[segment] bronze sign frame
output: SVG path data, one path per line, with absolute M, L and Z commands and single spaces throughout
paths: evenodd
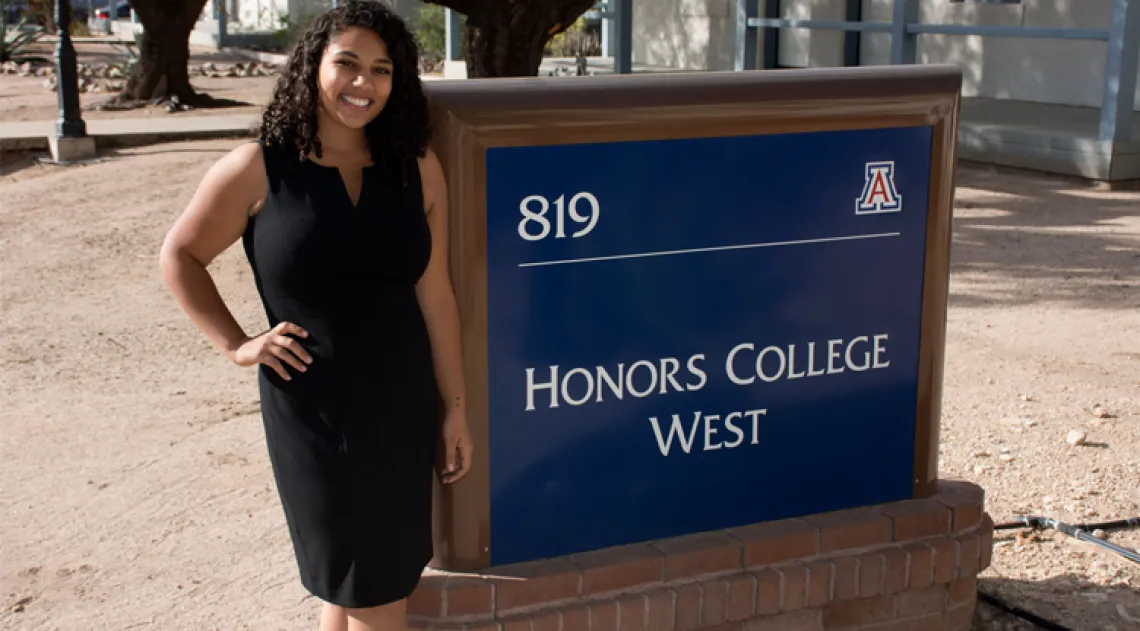
M 464 368 L 468 386 L 467 416 L 475 444 L 474 466 L 468 477 L 451 488 L 437 486 L 433 568 L 459 571 L 484 569 L 491 563 L 488 455 L 486 184 L 486 149 L 495 147 L 692 138 L 917 126 L 933 127 L 915 433 L 913 498 L 930 497 L 938 477 L 938 454 L 949 277 L 949 259 L 962 71 L 953 66 L 923 65 L 764 71 L 646 74 L 585 77 L 485 79 L 425 82 L 434 131 L 433 147 L 448 179 L 451 272 L 462 322 Z

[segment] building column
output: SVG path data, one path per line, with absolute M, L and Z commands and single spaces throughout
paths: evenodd
M 614 58 L 614 72 L 618 74 L 628 74 L 632 72 L 632 42 L 633 0 L 612 0 L 606 4 L 612 7 L 615 40 L 611 42 Z
M 758 17 L 760 0 L 736 0 L 736 36 L 734 66 L 735 71 L 757 69 L 758 55 L 759 30 L 748 25 L 749 19 Z
M 1138 50 L 1140 46 L 1140 0 L 1114 0 L 1109 25 L 1109 38 L 1107 44 L 1103 96 L 1100 115 L 1098 139 L 1104 142 L 1122 142 L 1132 140 L 1132 123 L 1138 67 Z
M 918 2 L 914 0 L 895 0 L 891 36 L 891 64 L 916 64 L 917 50 L 917 34 L 907 31 L 907 25 L 918 21 Z
M 460 60 L 462 57 L 461 52 L 462 42 L 460 14 L 450 9 L 445 9 L 446 19 L 445 31 L 446 47 L 446 60 L 453 61 Z

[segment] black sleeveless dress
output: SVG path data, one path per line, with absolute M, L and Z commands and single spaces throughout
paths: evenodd
M 258 366 L 258 380 L 268 452 L 303 584 L 315 596 L 330 603 L 352 608 L 377 606 L 408 597 L 433 554 L 431 514 L 435 454 L 440 402 L 433 368 L 430 340 L 414 289 L 431 256 L 431 237 L 425 214 L 418 168 L 412 168 L 407 184 L 378 166 L 366 167 L 358 205 L 353 205 L 337 168 L 297 159 L 296 153 L 261 143 L 268 180 L 267 198 L 262 208 L 250 218 L 242 241 L 270 327 L 287 320 L 306 329 L 310 337 L 297 339 L 314 358 L 304 373 L 286 365 L 292 380 L 284 380 L 269 366 Z

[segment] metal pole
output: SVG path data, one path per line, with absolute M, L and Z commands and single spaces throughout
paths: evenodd
M 55 51 L 59 116 L 56 127 L 56 137 L 86 137 L 86 127 L 80 112 L 76 55 L 70 36 L 71 11 L 70 0 L 56 0 L 55 9 L 55 17 L 58 33 L 58 39 Z
M 1109 25 L 1109 37 L 1106 47 L 1106 60 L 1103 92 L 1098 133 L 1099 140 L 1106 142 L 1122 142 L 1131 140 L 1132 134 L 1131 124 L 1135 105 L 1135 95 L 1138 65 L 1138 49 L 1140 45 L 1140 0 L 1114 0 Z
M 227 8 L 225 5 L 225 0 L 215 0 L 215 13 L 217 24 L 217 46 L 220 49 L 226 46 L 228 18 L 227 13 Z
M 460 14 L 450 9 L 445 9 L 446 20 L 445 21 L 446 59 L 450 61 L 460 60 L 462 58 L 461 49 L 462 48 Z
M 918 11 L 918 3 L 914 0 L 895 0 L 893 16 L 891 47 L 892 45 L 891 64 L 912 64 L 916 63 L 917 41 L 917 35 L 908 31 L 907 26 L 917 21 Z
M 861 54 L 861 41 L 862 33 L 858 31 L 848 31 L 844 33 L 844 66 L 856 66 L 860 65 Z M 862 0 L 847 0 L 845 10 L 845 20 L 849 22 L 862 22 Z
M 776 69 L 779 65 L 779 44 L 780 28 L 765 27 L 763 35 L 763 45 L 764 51 L 762 57 L 762 68 L 767 69 Z M 768 19 L 778 19 L 781 15 L 781 11 L 780 0 L 762 0 L 764 3 L 764 17 Z
M 632 72 L 632 0 L 614 0 L 613 5 L 615 17 L 615 29 L 616 33 L 614 51 L 614 72 L 620 74 L 628 74 Z
M 738 71 L 743 70 L 753 70 L 757 69 L 758 45 L 758 29 L 749 25 L 748 19 L 758 17 L 760 0 L 736 0 L 736 37 L 734 69 Z
M 607 2 L 602 4 L 601 17 L 602 15 L 601 29 L 601 56 L 604 58 L 612 56 L 612 45 L 614 38 L 614 23 L 613 16 L 614 12 L 611 0 Z

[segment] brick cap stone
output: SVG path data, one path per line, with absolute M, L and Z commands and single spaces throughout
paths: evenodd
M 989 563 L 994 523 L 984 511 L 984 490 L 967 482 L 940 481 L 932 497 L 816 514 L 633 544 L 474 572 L 452 572 L 428 569 L 408 602 L 409 623 L 416 629 L 491 630 L 558 628 L 567 631 L 579 621 L 589 621 L 582 629 L 638 629 L 644 631 L 677 631 L 684 629 L 720 629 L 736 621 L 764 621 L 765 625 L 794 620 L 821 629 L 842 622 L 846 625 L 881 624 L 914 616 L 942 621 L 950 610 L 958 618 L 962 607 L 973 607 L 971 585 Z

